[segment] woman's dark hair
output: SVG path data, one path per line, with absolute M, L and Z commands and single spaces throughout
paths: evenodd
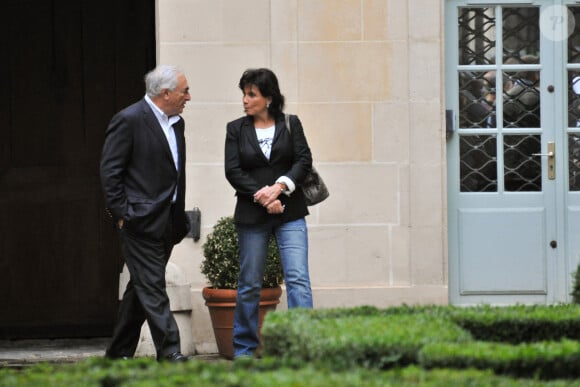
M 277 117 L 283 113 L 285 98 L 281 93 L 276 75 L 270 70 L 266 68 L 260 68 L 258 69 L 247 69 L 242 75 L 239 82 L 239 88 L 243 91 L 245 87 L 253 85 L 257 87 L 262 95 L 267 98 L 271 98 L 272 101 L 268 107 L 268 111 L 273 117 Z

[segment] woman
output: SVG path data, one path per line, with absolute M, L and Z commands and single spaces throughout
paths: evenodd
M 284 97 L 280 92 L 277 78 L 270 69 L 251 69 L 244 72 L 238 84 L 243 93 L 243 104 L 246 115 L 227 124 L 225 147 L 225 171 L 227 179 L 236 191 L 237 201 L 234 216 L 240 249 L 240 269 L 233 335 L 235 357 L 254 355 L 259 343 L 258 330 L 259 302 L 269 238 L 274 234 L 280 252 L 285 279 L 289 308 L 299 307 L 312 308 L 312 295 L 308 267 L 308 241 L 305 217 L 308 211 L 300 185 L 312 167 L 311 153 L 299 119 L 295 116 L 290 117 L 291 133 L 285 125 L 284 106 Z

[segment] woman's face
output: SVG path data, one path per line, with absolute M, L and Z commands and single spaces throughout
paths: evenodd
M 247 115 L 253 116 L 257 116 L 267 114 L 267 104 L 271 103 L 271 98 L 267 98 L 263 96 L 257 86 L 253 85 L 245 85 L 243 92 L 243 102 L 244 110 Z

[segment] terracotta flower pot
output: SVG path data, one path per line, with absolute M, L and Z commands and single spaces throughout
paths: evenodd
M 209 310 L 219 354 L 228 359 L 233 359 L 234 354 L 233 343 L 233 332 L 234 314 L 236 302 L 237 290 L 233 289 L 218 289 L 207 287 L 202 290 L 202 295 Z M 282 293 L 281 286 L 274 288 L 262 288 L 261 293 L 259 320 L 259 331 L 261 329 L 264 316 L 267 312 L 275 310 L 280 301 L 280 297 Z

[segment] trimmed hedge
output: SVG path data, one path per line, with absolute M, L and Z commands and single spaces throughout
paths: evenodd
M 465 368 L 490 369 L 499 374 L 505 374 L 520 377 L 534 377 L 542 379 L 573 378 L 580 378 L 580 341 L 564 340 L 560 342 L 540 342 L 511 345 L 499 343 L 481 342 L 474 342 L 463 346 L 456 343 L 435 343 L 424 346 L 419 355 L 419 363 L 426 368 Z
M 248 359 L 232 362 L 214 362 L 192 361 L 180 364 L 166 363 L 159 363 L 149 358 L 110 362 L 104 359 L 92 359 L 75 364 L 58 365 L 42 364 L 21 370 L 7 369 L 0 369 L 0 386 L 7 387 L 33 386 L 37 387 L 68 386 L 99 387 L 168 387 L 185 386 L 208 387 L 311 387 L 325 387 L 334 385 L 343 387 L 367 386 L 372 387 L 379 386 L 394 387 L 418 385 L 425 387 L 469 386 L 476 387 L 492 386 L 505 387 L 560 387 L 578 385 L 567 381 L 551 381 L 547 382 L 530 379 L 516 379 L 493 375 L 491 371 L 468 370 L 453 370 L 443 369 L 427 371 L 414 366 L 403 368 L 398 368 L 383 372 L 363 368 L 339 371 L 308 366 L 297 369 L 280 366 L 275 360 L 267 359 L 262 360 Z
M 349 309 L 309 310 L 296 309 L 268 314 L 262 330 L 263 354 L 280 358 L 287 364 L 319 363 L 325 367 L 336 369 L 363 367 L 379 369 L 416 364 L 430 368 L 441 367 L 489 369 L 498 373 L 525 377 L 558 378 L 574 378 L 580 376 L 580 368 L 572 366 L 580 363 L 580 342 L 571 340 L 580 336 L 580 305 L 534 306 L 518 306 L 494 307 L 484 306 L 468 308 L 430 306 L 424 307 L 400 307 L 384 309 L 365 307 Z
M 174 386 L 325 386 L 329 385 L 352 386 L 401 386 L 410 385 L 433 386 L 580 386 L 580 368 L 580 342 L 572 339 L 578 336 L 580 306 L 576 305 L 463 308 L 434 306 L 416 307 L 403 306 L 385 309 L 370 307 L 305 310 L 297 309 L 268 313 L 262 330 L 264 358 L 214 362 L 192 361 L 180 364 L 160 363 L 148 358 L 112 362 L 106 359 L 95 359 L 75 364 L 42 364 L 21 370 L 0 369 L 0 386 Z M 482 341 L 474 338 L 500 340 L 504 342 Z
M 267 321 L 262 328 L 263 348 L 263 355 L 278 357 L 291 362 L 321 362 L 334 369 L 359 366 L 382 369 L 394 366 L 401 366 L 417 363 L 417 356 L 420 350 L 425 344 L 433 342 L 465 342 L 471 340 L 471 336 L 448 318 L 440 314 L 435 319 L 431 313 L 401 313 L 396 309 L 386 316 L 377 310 L 365 308 L 350 310 L 331 310 L 318 312 L 304 309 L 293 309 L 283 313 L 271 313 L 266 316 Z
M 562 305 L 549 306 L 543 305 L 526 306 L 520 305 L 505 307 L 480 306 L 471 308 L 454 308 L 450 309 L 453 321 L 471 333 L 476 340 L 486 341 L 503 342 L 515 344 L 529 342 L 556 340 L 564 338 L 580 340 L 580 309 L 578 305 Z

